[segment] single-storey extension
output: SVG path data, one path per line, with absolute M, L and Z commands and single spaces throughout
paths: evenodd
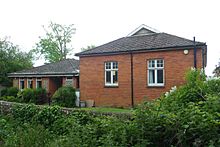
M 63 86 L 72 86 L 77 89 L 79 88 L 79 60 L 71 59 L 66 59 L 55 63 L 51 63 L 29 69 L 8 74 L 8 77 L 13 78 L 13 85 L 14 87 L 18 87 L 19 89 L 30 88 L 44 88 L 52 95 L 59 88 Z

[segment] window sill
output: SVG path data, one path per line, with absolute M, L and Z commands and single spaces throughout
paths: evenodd
M 165 88 L 165 85 L 147 85 L 147 88 Z
M 118 88 L 120 86 L 116 85 L 105 85 L 104 88 Z

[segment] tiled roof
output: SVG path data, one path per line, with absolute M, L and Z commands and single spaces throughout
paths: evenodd
M 144 35 L 140 35 L 124 37 L 94 48 L 89 50 L 84 51 L 76 54 L 76 56 L 91 55 L 116 53 L 133 51 L 152 50 L 156 50 L 172 48 L 189 47 L 194 45 L 192 40 L 187 39 L 172 35 L 165 33 L 153 33 L 155 34 Z M 196 46 L 205 45 L 205 43 L 200 42 L 196 42 Z
M 16 72 L 8 74 L 9 77 L 13 77 L 17 75 L 58 75 L 75 74 L 79 73 L 79 60 L 71 59 L 66 59 L 58 62 L 52 63 L 51 63 L 36 67 L 29 69 Z

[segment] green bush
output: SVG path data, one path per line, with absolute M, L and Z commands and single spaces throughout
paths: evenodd
M 212 80 L 208 80 L 206 84 L 207 84 L 207 90 L 209 94 L 212 94 L 220 96 L 220 79 L 210 79 Z
M 20 102 L 19 99 L 15 98 L 17 97 L 11 96 L 3 96 L 2 98 L 1 96 L 1 100 L 12 102 Z
M 32 97 L 31 102 L 34 102 L 36 104 L 43 104 L 48 102 L 48 99 L 46 89 L 38 88 L 36 89 L 34 89 L 34 91 L 35 97 Z
M 20 146 L 29 147 L 33 146 L 37 147 L 44 146 L 52 139 L 52 136 L 48 130 L 46 130 L 43 126 L 39 125 L 34 126 L 36 125 L 25 124 L 25 125 L 21 127 L 17 127 L 17 130 L 15 134 L 13 134 L 13 138 L 10 138 L 5 144 L 5 146 L 13 146 L 22 147 Z
M 28 105 L 17 105 L 12 107 L 12 115 L 14 119 L 18 120 L 22 123 L 32 122 L 34 117 L 35 117 L 35 115 L 39 112 L 39 108 L 35 105 L 31 104 L 32 105 L 26 104 Z
M 52 125 L 53 127 L 53 123 L 57 120 L 61 118 L 62 118 L 62 112 L 60 107 L 56 106 L 51 107 L 47 106 L 42 108 L 35 114 L 34 119 L 34 121 L 37 122 L 37 123 L 42 125 L 46 128 L 52 129 L 51 128 Z
M 9 87 L 11 88 L 6 88 L 1 91 L 1 96 L 10 96 L 17 97 L 17 92 L 18 94 L 19 90 L 17 87 Z
M 5 88 L 1 90 L 1 96 L 6 96 L 7 94 L 7 90 L 9 89 Z
M 158 99 L 140 104 L 135 110 L 132 118 L 125 120 L 118 118 L 92 114 L 85 111 L 76 110 L 67 115 L 62 112 L 60 107 L 38 107 L 34 105 L 17 106 L 12 109 L 12 122 L 0 117 L 0 142 L 3 142 L 5 146 L 67 146 L 139 146 L 162 146 L 166 147 L 173 146 L 220 146 L 220 111 L 219 80 L 215 79 L 209 81 L 205 81 L 200 71 L 190 71 L 188 74 L 188 79 L 186 84 L 178 88 L 174 88 L 164 96 Z M 16 127 L 18 123 L 20 127 Z
M 166 94 L 166 96 L 151 102 L 146 102 L 138 107 L 135 112 L 134 125 L 138 142 L 145 145 L 144 141 L 150 142 L 150 146 L 209 146 L 211 145 L 216 146 L 220 146 L 220 125 L 219 121 L 220 111 L 220 98 L 217 91 L 220 90 L 216 86 L 217 81 L 215 80 L 207 82 L 204 80 L 205 78 L 203 74 L 198 70 L 190 71 L 187 75 L 187 83 L 184 85 Z
M 33 89 L 27 88 L 28 89 L 23 89 L 25 90 L 21 91 L 20 95 L 21 93 L 21 98 L 23 102 L 27 103 L 30 102 L 35 102 L 36 101 L 36 97 L 35 93 Z
M 52 97 L 53 102 L 58 105 L 66 107 L 75 107 L 75 102 L 76 98 L 75 89 L 72 87 L 62 87 L 60 88 L 56 91 Z
M 16 97 L 18 92 L 19 92 L 19 89 L 16 87 L 10 87 L 9 89 L 8 87 L 7 94 L 8 96 L 12 96 Z

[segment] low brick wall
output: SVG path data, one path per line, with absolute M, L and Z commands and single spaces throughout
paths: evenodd
M 95 116 L 112 116 L 122 119 L 132 119 L 132 114 L 128 113 L 121 113 L 105 112 L 100 112 L 92 110 L 80 110 L 80 108 L 74 109 L 76 108 L 69 108 L 61 107 L 62 112 L 65 114 L 70 114 L 72 112 L 76 111 L 80 112 L 78 111 L 83 111 Z M 10 114 L 12 110 L 12 107 L 15 106 L 23 106 L 28 105 L 28 104 L 12 102 L 2 101 L 0 101 L 0 114 Z M 41 105 L 36 105 L 40 108 L 47 107 L 49 106 Z

